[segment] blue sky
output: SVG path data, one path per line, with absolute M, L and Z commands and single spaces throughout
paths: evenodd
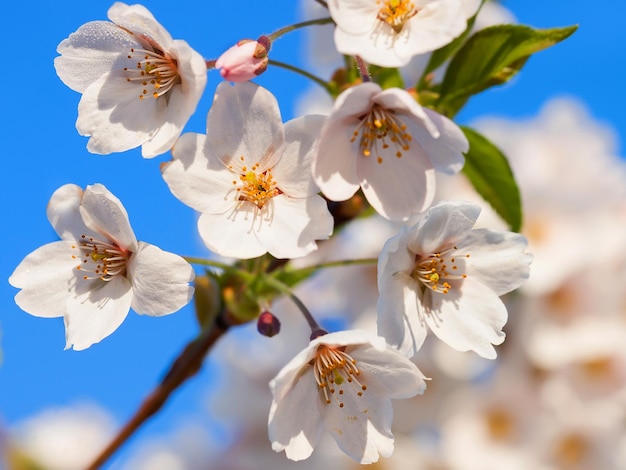
M 29 2 L 9 2 L 3 7 L 5 20 L 0 33 L 5 52 L 4 104 L 5 114 L 1 129 L 4 166 L 0 174 L 2 201 L 0 238 L 4 247 L 0 268 L 0 323 L 3 360 L 0 369 L 0 418 L 8 427 L 48 407 L 92 400 L 108 409 L 121 424 L 157 382 L 173 358 L 197 332 L 192 307 L 170 316 L 156 319 L 130 313 L 123 325 L 112 335 L 84 352 L 64 351 L 63 320 L 34 318 L 18 309 L 12 300 L 16 290 L 5 281 L 26 254 L 57 237 L 47 221 L 45 210 L 50 196 L 57 187 L 70 182 L 81 186 L 101 182 L 123 201 L 138 239 L 184 255 L 203 256 L 207 254 L 195 231 L 195 214 L 171 195 L 159 174 L 159 163 L 170 159 L 167 155 L 151 160 L 142 159 L 138 150 L 109 156 L 90 155 L 85 149 L 86 139 L 78 135 L 74 127 L 79 96 L 58 80 L 53 67 L 56 45 L 85 22 L 105 18 L 112 1 L 41 2 L 36 8 Z M 563 43 L 532 58 L 514 83 L 472 99 L 459 118 L 463 123 L 486 114 L 514 117 L 531 117 L 552 96 L 574 96 L 583 101 L 596 119 L 612 124 L 620 135 L 622 150 L 626 131 L 623 89 L 626 3 L 617 0 L 600 2 L 595 6 L 581 0 L 519 1 L 504 1 L 521 23 L 539 27 L 549 27 L 581 24 L 578 33 Z M 143 2 L 175 38 L 184 39 L 207 58 L 214 58 L 241 38 L 254 38 L 301 19 L 297 8 L 284 8 L 293 2 L 265 2 L 268 6 L 262 9 L 257 2 L 238 2 L 235 10 L 232 2 L 177 1 L 147 0 Z M 141 430 L 136 441 L 152 434 L 166 432 L 175 422 L 199 409 L 212 372 L 208 369 L 177 392 L 163 413 Z M 308 84 L 304 79 L 282 70 L 271 69 L 257 81 L 278 96 L 285 120 L 291 118 L 294 100 Z M 272 58 L 304 65 L 302 36 L 298 32 L 278 42 L 272 50 Z M 186 130 L 204 132 L 206 116 L 219 75 L 211 71 L 205 95 Z M 238 5 L 249 5 L 250 11 L 242 12 Z

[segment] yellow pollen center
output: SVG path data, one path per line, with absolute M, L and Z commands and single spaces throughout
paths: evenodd
M 270 168 L 260 173 L 258 163 L 249 168 L 245 166 L 241 167 L 238 181 L 233 179 L 233 185 L 237 186 L 237 201 L 250 202 L 260 209 L 274 197 L 281 193 L 274 180 Z M 228 168 L 234 171 L 232 165 Z
M 363 156 L 368 157 L 375 153 L 378 163 L 383 163 L 383 155 L 394 154 L 397 158 L 401 158 L 404 152 L 409 151 L 412 137 L 407 131 L 407 127 L 402 120 L 398 118 L 393 110 L 388 110 L 376 104 L 375 104 L 368 113 L 362 116 L 350 140 L 352 142 L 358 141 L 360 150 Z
M 138 98 L 142 100 L 147 96 L 151 95 L 155 99 L 165 95 L 176 85 L 181 83 L 181 79 L 178 72 L 177 61 L 170 56 L 167 52 L 162 51 L 158 45 L 152 39 L 142 35 L 143 36 L 134 36 L 141 41 L 144 46 L 143 49 L 135 48 L 131 48 L 127 58 L 134 63 L 132 66 L 124 67 L 127 82 L 139 84 L 141 90 Z
M 326 404 L 331 404 L 331 397 L 333 397 L 341 409 L 344 405 L 338 396 L 345 395 L 344 383 L 348 387 L 348 391 L 356 391 L 358 396 L 362 396 L 367 386 L 359 382 L 357 378 L 360 374 L 356 361 L 350 355 L 345 352 L 345 347 L 333 347 L 321 344 L 318 348 L 316 357 L 312 360 L 313 370 L 318 387 L 323 393 Z
M 81 259 L 81 263 L 76 266 L 77 270 L 83 273 L 83 280 L 98 279 L 105 281 L 109 281 L 118 275 L 125 275 L 130 254 L 127 250 L 121 248 L 114 244 L 82 235 L 80 243 L 71 247 L 78 252 L 72 255 L 72 259 Z
M 452 289 L 452 284 L 448 281 L 461 280 L 467 278 L 467 274 L 465 273 L 464 264 L 460 264 L 459 260 L 465 260 L 471 256 L 468 254 L 456 254 L 457 246 L 452 247 L 452 248 L 423 257 L 419 255 L 416 256 L 416 261 L 411 277 L 433 291 L 446 294 Z
M 408 0 L 376 0 L 380 7 L 377 15 L 377 19 L 389 25 L 394 30 L 396 34 L 399 34 L 402 30 L 407 21 L 418 13 L 419 9 L 415 7 L 412 1 Z

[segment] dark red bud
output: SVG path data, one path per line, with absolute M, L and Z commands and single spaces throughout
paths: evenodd
M 257 326 L 259 333 L 263 335 L 268 337 L 272 337 L 279 333 L 281 324 L 278 318 L 274 316 L 271 312 L 267 311 L 263 311 L 258 317 Z

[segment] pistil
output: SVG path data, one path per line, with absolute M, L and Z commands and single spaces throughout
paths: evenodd
M 317 355 L 313 361 L 314 374 L 319 389 L 323 391 L 324 397 L 326 404 L 332 403 L 331 397 L 334 397 L 341 409 L 344 405 L 336 395 L 343 396 L 345 392 L 342 386 L 346 383 L 351 384 L 358 396 L 362 396 L 367 387 L 365 384 L 361 384 L 357 378 L 360 374 L 360 370 L 357 366 L 357 361 L 345 352 L 345 348 L 336 348 L 325 345 L 320 345 L 317 352 Z
M 144 86 L 138 98 L 143 99 L 150 94 L 156 99 L 167 94 L 175 85 L 180 83 L 180 77 L 178 73 L 177 62 L 167 53 L 163 51 L 150 39 L 143 36 L 141 37 L 146 48 L 131 48 L 127 58 L 136 61 L 134 67 L 125 67 L 126 76 L 126 80 L 131 83 L 138 83 Z
M 396 34 L 399 34 L 402 30 L 407 21 L 418 13 L 419 9 L 415 7 L 412 1 L 408 0 L 377 0 L 377 4 L 381 4 L 377 15 L 377 19 L 389 25 L 394 30 Z
M 447 281 L 460 280 L 467 278 L 463 264 L 460 264 L 460 260 L 469 258 L 471 254 L 458 254 L 456 245 L 453 247 L 424 257 L 419 255 L 416 256 L 416 263 L 411 275 L 414 279 L 418 281 L 423 285 L 435 292 L 447 294 L 453 286 Z
M 388 110 L 378 105 L 374 105 L 370 111 L 362 117 L 353 134 L 350 142 L 354 142 L 358 139 L 360 148 L 363 156 L 368 157 L 375 153 L 378 163 L 382 163 L 383 159 L 383 155 L 391 146 L 395 151 L 394 153 L 397 158 L 401 158 L 404 152 L 409 151 L 412 137 L 407 131 L 407 127 L 402 120 L 398 118 L 393 110 Z
M 99 279 L 105 281 L 109 281 L 118 275 L 125 275 L 129 255 L 128 251 L 118 247 L 117 245 L 82 235 L 82 242 L 71 247 L 80 251 L 80 255 L 71 255 L 75 259 L 81 258 L 81 264 L 77 265 L 76 269 L 85 273 L 82 278 L 86 280 L 93 279 Z

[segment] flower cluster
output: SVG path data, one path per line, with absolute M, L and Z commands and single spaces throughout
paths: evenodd
M 291 298 L 311 328 L 309 343 L 268 382 L 272 395 L 268 424 L 271 448 L 293 460 L 307 459 L 327 432 L 345 454 L 360 463 L 372 463 L 393 453 L 392 401 L 424 394 L 427 379 L 415 364 L 429 329 L 448 346 L 493 360 L 503 339 L 508 309 L 499 297 L 518 288 L 528 276 L 531 259 L 525 237 L 512 231 L 474 228 L 481 208 L 468 202 L 444 201 L 434 205 L 438 176 L 459 174 L 471 149 L 471 134 L 456 125 L 449 107 L 437 105 L 438 86 L 422 91 L 369 75 L 368 67 L 403 67 L 415 56 L 444 47 L 463 33 L 482 3 L 477 0 L 330 0 L 326 6 L 335 28 L 336 51 L 354 57 L 354 62 L 325 85 L 336 100 L 328 116 L 308 114 L 283 123 L 279 102 L 269 90 L 250 81 L 273 64 L 268 55 L 272 41 L 290 28 L 252 41 L 242 40 L 216 60 L 206 60 L 183 40 L 174 40 L 144 6 L 116 3 L 108 10 L 109 21 L 88 22 L 59 44 L 55 67 L 62 82 L 82 94 L 78 107 L 77 131 L 88 138 L 87 150 L 101 155 L 140 147 L 145 159 L 171 152 L 171 160 L 161 163 L 161 176 L 174 197 L 198 212 L 197 231 L 210 253 L 233 260 L 227 262 L 178 256 L 136 239 L 123 204 L 100 183 L 89 186 L 64 185 L 51 195 L 47 217 L 61 239 L 33 251 L 19 264 L 8 281 L 19 290 L 14 301 L 32 316 L 65 318 L 66 347 L 81 350 L 99 342 L 119 327 L 131 308 L 138 314 L 157 316 L 173 313 L 186 305 L 193 297 L 195 273 L 189 262 L 217 269 L 198 276 L 196 305 L 203 330 L 199 339 L 214 340 L 235 324 L 255 321 L 262 336 L 284 338 L 288 330 L 269 309 L 281 294 Z M 291 289 L 323 267 L 325 241 L 358 218 L 378 214 L 397 233 L 384 243 L 376 241 L 377 275 L 377 332 L 354 328 L 327 333 Z M 206 120 L 206 134 L 182 132 L 202 97 L 212 67 L 226 80 L 217 86 Z M 196 355 L 192 361 L 176 361 L 163 383 L 174 377 L 191 377 L 199 365 Z M 180 355 L 197 354 L 198 341 Z M 310 266 L 298 269 L 296 257 Z M 198 300 L 200 289 L 211 301 Z M 180 364 L 192 364 L 181 375 Z

